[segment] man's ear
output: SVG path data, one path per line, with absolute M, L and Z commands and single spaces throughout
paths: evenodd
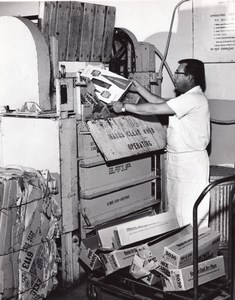
M 194 80 L 194 76 L 190 74 L 187 75 L 188 79 L 188 82 L 192 84 L 193 83 L 194 84 L 195 83 Z

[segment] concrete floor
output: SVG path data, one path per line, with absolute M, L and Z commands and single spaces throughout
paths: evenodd
M 74 286 L 68 289 L 64 290 L 62 290 L 58 288 L 48 296 L 46 300 L 89 300 L 86 293 L 87 285 L 87 277 L 86 275 L 82 270 L 81 275 L 80 282 Z M 116 297 L 110 294 L 103 292 L 102 295 L 102 300 L 112 300 L 125 299 L 127 298 L 120 297 Z M 228 269 L 227 260 L 228 257 L 226 249 L 225 251 L 223 250 L 222 252 L 224 256 L 225 260 L 225 265 L 226 273 L 227 275 L 227 267 Z M 235 292 L 234 294 L 231 300 L 235 299 Z M 233 280 L 234 284 L 234 292 L 235 290 L 235 280 Z M 223 297 L 224 298 L 219 298 L 220 300 L 223 299 L 228 299 Z M 96 298 L 98 299 L 100 300 L 100 298 Z M 234 262 L 235 264 L 235 259 Z M 136 298 L 139 299 L 141 298 Z M 153 298 L 156 299 L 158 298 Z
M 53 292 L 45 299 L 49 300 L 89 300 L 89 299 L 86 292 L 87 286 L 87 278 L 86 274 L 82 271 L 81 270 L 81 275 L 80 282 L 70 288 L 66 289 L 67 290 L 62 290 L 58 288 Z M 107 295 L 109 294 L 102 293 L 102 300 L 112 300 L 123 299 L 119 297 L 118 298 L 112 295 Z

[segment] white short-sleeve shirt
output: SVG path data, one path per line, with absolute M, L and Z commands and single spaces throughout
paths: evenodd
M 167 131 L 167 148 L 168 152 L 180 153 L 205 150 L 210 140 L 210 114 L 209 110 L 208 101 L 205 95 L 201 90 L 200 86 L 197 86 L 183 94 L 175 98 L 169 100 L 167 103 L 171 109 L 175 111 L 175 115 L 169 117 L 169 123 Z

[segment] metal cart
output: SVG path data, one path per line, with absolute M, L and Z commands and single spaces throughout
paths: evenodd
M 235 191 L 235 187 L 232 188 L 229 195 L 229 235 L 227 259 L 228 262 L 227 275 L 202 285 L 198 286 L 198 229 L 197 225 L 198 211 L 198 207 L 206 194 L 214 187 L 219 184 L 231 181 L 235 181 L 235 175 L 216 180 L 212 182 L 204 189 L 194 205 L 193 212 L 193 254 L 194 278 L 194 288 L 187 291 L 179 292 L 164 292 L 161 286 L 161 283 L 157 283 L 153 286 L 149 286 L 138 280 L 133 279 L 128 273 L 122 270 L 119 271 L 106 277 L 101 271 L 92 272 L 88 277 L 87 286 L 87 296 L 89 300 L 102 300 L 102 292 L 116 296 L 120 299 L 132 299 L 151 300 L 156 299 L 175 300 L 179 299 L 183 300 L 187 300 L 191 299 L 196 300 L 203 300 L 214 299 L 218 300 L 223 299 L 233 299 L 233 260 L 232 256 L 233 250 L 233 203 Z

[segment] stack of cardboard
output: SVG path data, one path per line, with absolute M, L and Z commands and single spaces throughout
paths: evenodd
M 164 246 L 163 256 L 160 263 L 160 269 L 163 275 L 163 286 L 165 291 L 178 291 L 187 290 L 193 288 L 193 238 L 191 233 L 165 247 Z M 223 256 L 217 256 L 219 247 L 220 238 L 220 234 L 207 227 L 199 229 L 198 241 L 199 281 L 199 285 L 225 275 L 224 262 Z
M 134 258 L 136 254 L 143 259 L 151 259 L 155 260 L 152 253 L 152 245 L 147 241 L 152 240 L 155 242 L 156 236 L 161 236 L 173 231 L 180 231 L 178 222 L 174 214 L 170 212 L 163 213 L 156 215 L 151 212 L 147 212 L 134 216 L 120 219 L 101 226 L 97 230 L 97 240 L 93 238 L 93 244 L 90 243 L 92 239 L 87 239 L 81 244 L 80 260 L 88 266 L 92 271 L 100 267 L 98 261 L 100 262 L 104 271 L 107 276 L 119 270 L 127 267 L 131 267 Z M 149 272 L 143 279 L 147 284 L 153 284 L 152 276 Z M 185 229 L 187 233 L 191 231 L 189 229 Z M 85 244 L 89 245 L 86 249 L 84 248 Z M 161 246 L 161 250 L 163 251 L 163 246 Z M 160 241 L 157 239 L 156 244 Z M 183 236 L 180 233 L 179 236 Z
M 61 213 L 60 208 L 56 202 L 54 195 L 58 190 L 55 180 L 51 176 L 49 171 L 39 172 L 33 169 L 25 168 L 15 166 L 10 168 L 0 168 L 0 204 L 1 208 L 0 215 L 0 274 L 0 288 L 4 298 L 18 297 L 22 299 L 34 299 L 38 297 L 46 297 L 51 290 L 56 286 L 57 282 L 55 275 L 57 274 L 57 251 L 55 241 L 56 233 L 58 236 L 58 222 Z

